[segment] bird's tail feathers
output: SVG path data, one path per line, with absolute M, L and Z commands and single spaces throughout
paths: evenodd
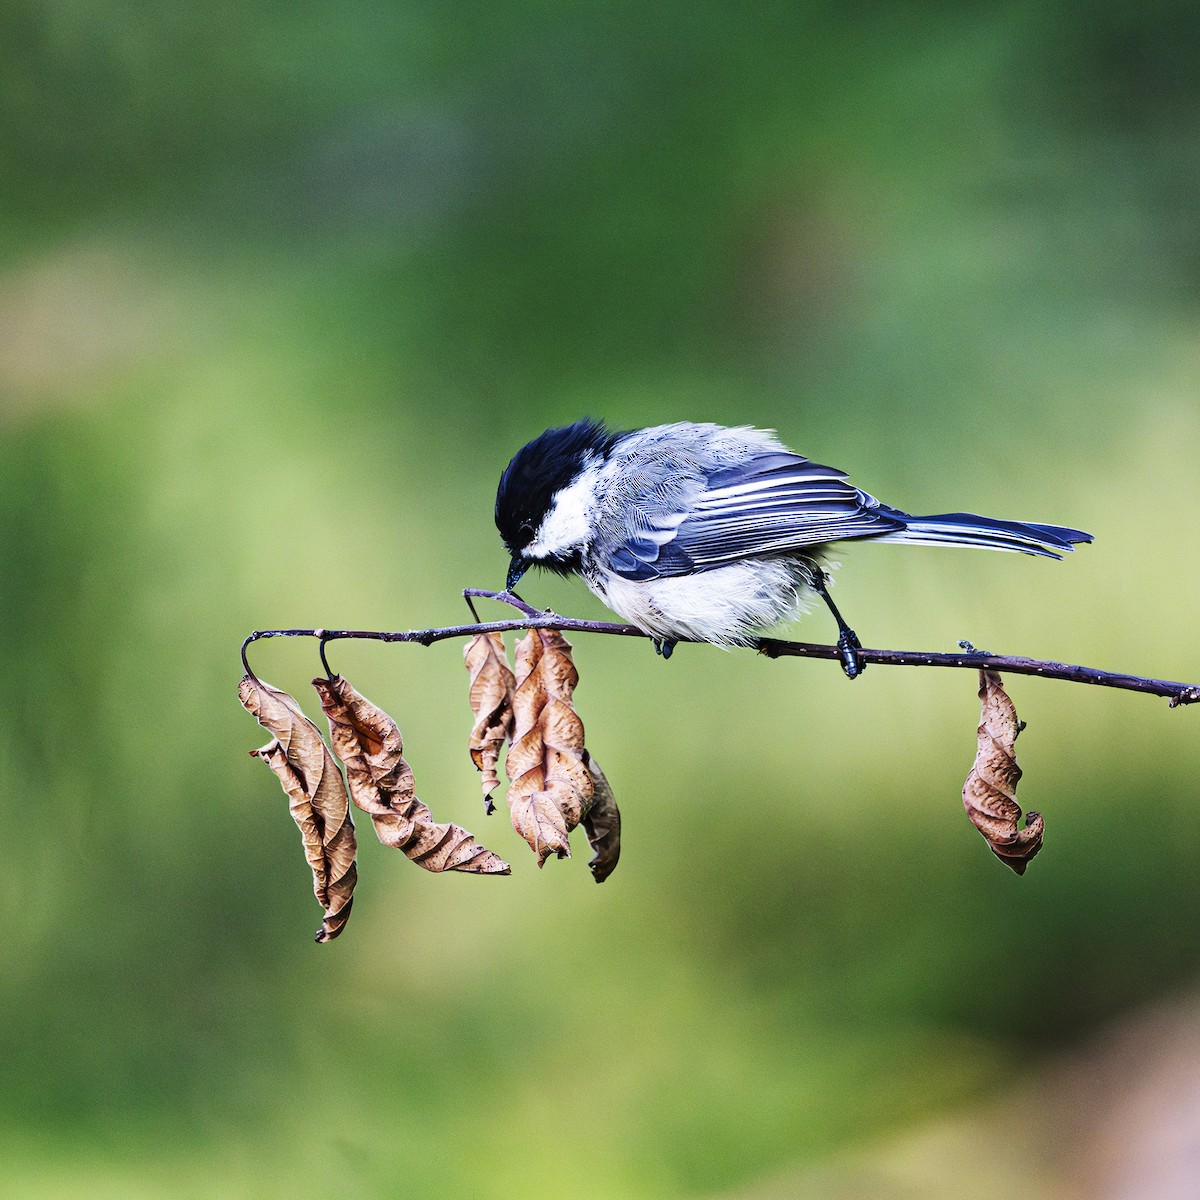
M 1057 558 L 1073 550 L 1075 544 L 1092 542 L 1092 535 L 1073 528 L 1037 523 L 1002 520 L 969 513 L 953 513 L 919 516 L 897 513 L 906 525 L 903 529 L 877 536 L 872 540 L 902 542 L 912 544 L 969 546 Z

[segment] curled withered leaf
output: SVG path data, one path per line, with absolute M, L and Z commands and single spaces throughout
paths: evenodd
M 602 883 L 616 867 L 620 856 L 620 813 L 611 787 L 594 756 L 585 750 L 584 761 L 594 783 L 593 803 L 581 821 L 591 847 L 594 853 L 588 864 L 597 883 Z
M 428 807 L 416 797 L 412 770 L 404 758 L 402 737 L 391 717 L 358 693 L 341 675 L 331 679 L 317 678 L 313 682 L 329 722 L 333 749 L 345 766 L 351 797 L 358 807 L 371 816 L 378 839 L 384 844 L 401 850 L 406 856 L 430 872 L 458 871 L 479 874 L 509 874 L 509 865 L 476 841 L 469 832 L 454 824 L 435 823 Z
M 531 631 L 517 644 L 513 741 L 505 763 L 510 782 L 507 796 L 512 824 L 534 851 L 541 867 L 551 854 L 570 857 L 568 836 L 591 807 L 595 783 L 584 762 L 584 732 L 582 723 L 572 707 L 571 697 L 578 678 L 568 641 L 556 630 L 536 629 Z
M 1022 811 L 1014 795 L 1022 772 L 1016 761 L 1014 749 L 1016 738 L 1023 727 L 997 673 L 983 669 L 980 673 L 981 722 L 978 728 L 978 747 L 975 761 L 963 787 L 963 802 L 969 818 L 985 839 L 995 855 L 1018 874 L 1023 874 L 1028 863 L 1041 849 L 1045 821 L 1038 812 L 1028 812 L 1024 829 L 1018 827 Z
M 319 943 L 337 938 L 349 917 L 357 874 L 355 862 L 356 843 L 346 790 L 339 770 L 315 725 L 305 716 L 291 696 L 247 674 L 239 685 L 239 701 L 275 738 L 251 754 L 262 759 L 276 773 L 289 798 L 290 812 L 301 832 L 305 855 L 312 871 L 314 892 L 325 911 L 325 918 L 315 937 Z
M 481 773 L 485 811 L 489 814 L 495 810 L 491 795 L 499 785 L 497 770 L 501 748 L 513 733 L 513 698 L 515 679 L 508 665 L 502 635 L 498 633 L 477 633 L 464 649 L 464 662 L 470 674 L 469 703 L 477 719 L 469 740 L 470 755 L 476 767 Z

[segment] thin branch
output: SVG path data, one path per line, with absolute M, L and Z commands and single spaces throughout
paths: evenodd
M 440 641 L 493 632 L 547 628 L 568 632 L 645 638 L 650 636 L 633 625 L 573 618 L 533 608 L 513 593 L 466 588 L 463 593 L 474 614 L 471 598 L 484 598 L 508 604 L 523 615 L 518 618 L 406 631 L 333 630 L 321 628 L 253 631 L 243 642 L 241 656 L 247 674 L 254 676 L 247 659 L 247 646 L 258 640 L 279 637 L 311 637 L 319 639 L 324 667 L 324 646 L 331 641 L 357 639 L 430 645 Z M 980 652 L 967 645 L 961 653 L 946 653 L 868 649 L 856 650 L 861 665 L 915 666 L 990 670 L 1097 685 L 1167 697 L 1171 708 L 1200 702 L 1200 685 L 1106 671 L 1080 665 Z M 748 646 L 771 658 L 800 657 L 840 661 L 841 651 L 835 646 L 762 637 Z

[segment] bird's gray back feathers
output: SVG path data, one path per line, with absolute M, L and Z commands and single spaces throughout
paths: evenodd
M 905 528 L 899 514 L 881 507 L 874 498 L 849 484 L 843 472 L 817 464 L 787 449 L 770 433 L 759 430 L 684 423 L 640 431 L 618 444 L 600 474 L 594 523 L 595 535 L 589 556 L 596 565 L 628 580 L 645 580 L 705 571 L 750 557 L 796 552 L 839 539 L 873 536 Z

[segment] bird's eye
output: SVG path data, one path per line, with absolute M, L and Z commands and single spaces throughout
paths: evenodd
M 532 540 L 535 532 L 533 526 L 528 522 L 522 522 L 518 530 L 520 538 L 524 542 L 528 542 Z

